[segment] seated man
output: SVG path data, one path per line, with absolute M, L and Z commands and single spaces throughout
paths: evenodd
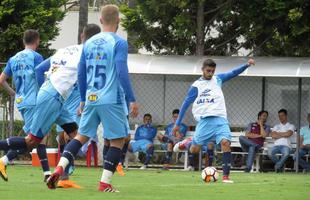
M 157 131 L 157 129 L 151 125 L 152 121 L 152 117 L 151 114 L 145 114 L 143 118 L 143 122 L 144 124 L 138 127 L 135 134 L 134 140 L 131 140 L 129 144 L 128 149 L 129 151 L 134 153 L 137 152 L 144 152 L 146 155 L 146 159 L 143 165 L 140 169 L 146 169 L 153 155 L 154 151 L 153 139 L 155 138 Z
M 303 158 L 305 155 L 310 154 L 310 112 L 307 117 L 308 125 L 305 126 L 301 128 L 300 133 L 300 149 L 298 157 L 299 159 L 299 165 L 308 172 L 310 171 L 310 162 L 305 161 Z
M 275 163 L 275 170 L 277 173 L 283 171 L 283 166 L 285 162 L 289 156 L 292 149 L 291 144 L 291 136 L 293 135 L 295 128 L 295 126 L 289 123 L 288 120 L 287 114 L 287 110 L 283 109 L 282 109 L 278 111 L 278 115 L 280 123 L 275 126 L 272 130 L 271 135 L 274 140 L 274 145 L 271 150 L 268 151 L 268 155 L 271 160 Z M 276 154 L 282 154 L 280 159 L 278 158 Z
M 268 116 L 268 112 L 263 110 L 258 113 L 258 118 L 257 122 L 251 123 L 248 125 L 245 136 L 241 136 L 239 137 L 239 141 L 244 152 L 248 152 L 248 155 L 246 165 L 245 172 L 249 172 L 251 171 L 256 152 L 264 145 L 264 141 L 266 136 L 269 135 L 270 131 L 270 126 L 266 124 L 266 123 Z
M 165 129 L 165 133 L 164 135 L 160 134 L 158 134 L 158 139 L 165 144 L 162 145 L 162 148 L 167 150 L 166 155 L 165 153 L 164 165 L 163 169 L 169 169 L 169 165 L 172 157 L 172 153 L 174 145 L 180 141 L 185 137 L 187 131 L 187 127 L 185 124 L 181 123 L 180 127 L 180 131 L 179 131 L 175 134 L 174 135 L 172 131 L 175 125 L 175 123 L 179 115 L 179 109 L 175 109 L 172 113 L 173 122 L 168 125 Z

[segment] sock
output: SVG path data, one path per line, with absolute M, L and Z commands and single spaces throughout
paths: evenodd
M 3 163 L 4 165 L 8 165 L 9 161 L 8 157 L 7 156 L 7 155 L 4 156 L 0 158 L 0 159 Z
M 120 161 L 121 164 L 124 164 L 124 162 L 128 148 L 129 143 L 127 142 L 126 142 L 123 147 L 122 150 L 122 155 Z
M 153 155 L 154 151 L 154 147 L 152 146 L 148 148 L 146 152 L 146 159 L 144 163 L 144 165 L 148 165 Z
M 106 145 L 104 145 L 103 152 L 103 160 L 106 160 L 107 152 L 108 154 L 109 148 L 111 146 Z
M 166 152 L 166 155 L 165 164 L 169 164 L 171 161 L 172 156 L 172 152 L 168 151 L 170 152 Z
M 24 137 L 10 137 L 12 138 L 8 138 L 5 140 L 1 140 L 0 143 L 0 150 L 6 150 L 4 151 L 12 150 L 27 149 L 27 147 L 26 142 Z
M 37 153 L 40 160 L 41 165 L 43 172 L 50 172 L 50 170 L 47 157 L 46 149 L 46 145 L 42 144 L 39 144 L 37 148 Z
M 71 164 L 75 158 L 75 157 L 82 146 L 82 144 L 79 140 L 73 139 L 66 145 L 64 151 L 60 160 L 58 164 L 58 166 L 62 166 L 64 170 L 70 162 Z
M 212 166 L 213 162 L 214 155 L 214 151 L 212 149 L 208 149 L 207 151 L 208 157 L 208 166 Z
M 188 150 L 188 156 L 189 166 L 195 167 L 194 166 L 194 154 L 189 151 L 191 150 Z
M 102 176 L 101 181 L 102 182 L 109 184 L 110 184 L 111 180 L 112 177 L 120 160 L 122 153 L 121 149 L 114 147 L 110 147 L 107 153 L 106 159 L 104 162 L 104 168 Z
M 9 150 L 6 155 L 8 159 L 8 163 L 9 162 L 15 159 L 18 155 L 18 151 L 14 150 Z M 8 164 L 7 162 L 6 164 Z
M 231 152 L 224 152 L 222 158 L 222 162 L 223 162 L 222 166 L 223 170 L 223 176 L 229 176 L 230 172 L 231 164 Z

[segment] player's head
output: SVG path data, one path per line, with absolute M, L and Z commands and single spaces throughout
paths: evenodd
M 263 120 L 261 121 L 266 122 L 268 117 L 268 111 L 263 110 L 259 112 L 258 115 L 258 120 Z
M 282 123 L 286 123 L 287 121 L 287 110 L 285 109 L 280 109 L 278 112 L 279 121 Z
M 111 29 L 108 31 L 111 31 L 116 32 L 118 28 L 118 25 L 120 21 L 119 14 L 119 10 L 118 6 L 111 4 L 107 5 L 106 5 L 101 8 L 101 14 L 100 21 L 103 26 L 104 30 Z
M 81 39 L 82 43 L 85 43 L 86 41 L 87 40 L 93 36 L 101 32 L 101 30 L 99 26 L 95 24 L 86 24 L 88 25 L 84 26 L 83 31 L 81 35 Z
M 174 109 L 172 112 L 172 118 L 174 123 L 175 123 L 179 115 L 179 111 L 180 113 L 179 109 Z
M 216 67 L 216 63 L 211 59 L 206 59 L 203 63 L 202 67 L 203 77 L 208 80 L 212 79 L 213 76 L 215 72 Z
M 146 124 L 151 124 L 152 122 L 152 115 L 148 113 L 146 113 L 143 118 L 143 122 L 146 126 Z
M 40 40 L 40 36 L 38 31 L 33 29 L 29 29 L 25 31 L 23 35 L 23 42 L 25 46 L 34 46 L 34 48 L 37 48 L 39 46 Z

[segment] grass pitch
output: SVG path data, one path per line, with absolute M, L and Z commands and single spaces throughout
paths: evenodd
M 98 181 L 101 176 L 101 169 L 87 168 L 80 167 L 76 169 L 71 179 L 83 187 L 83 189 L 64 189 L 48 190 L 46 186 L 43 182 L 43 176 L 40 168 L 28 166 L 9 166 L 7 171 L 9 176 L 9 182 L 0 181 L 0 200 L 16 199 L 21 200 L 47 200 L 51 199 L 56 200 L 81 200 L 79 199 L 88 200 L 105 199 L 112 200 L 116 199 L 123 200 L 193 200 L 201 200 L 205 199 L 210 200 L 248 200 L 252 199 L 257 200 L 261 199 L 266 200 L 270 199 L 275 200 L 285 199 L 290 200 L 306 200 L 310 199 L 310 174 L 305 174 L 285 173 L 281 174 L 269 173 L 253 173 L 249 174 L 241 173 L 232 173 L 231 178 L 236 182 L 233 184 L 224 184 L 220 182 L 208 184 L 202 182 L 199 172 L 165 171 L 148 170 L 144 171 L 136 170 L 128 170 L 125 177 L 121 177 L 116 174 L 113 178 L 113 185 L 122 192 L 118 193 L 101 193 L 97 191 Z

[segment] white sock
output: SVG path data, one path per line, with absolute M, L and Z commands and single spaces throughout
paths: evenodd
M 1 158 L 0 159 L 3 163 L 4 165 L 8 165 L 9 161 L 8 157 L 6 155 Z
M 112 175 L 113 177 L 113 172 L 112 172 L 108 170 L 104 169 L 102 174 L 101 181 L 101 182 L 109 184 L 111 183 Z
M 69 160 L 67 158 L 63 157 L 61 157 L 57 166 L 61 166 L 63 169 L 64 171 L 65 169 L 69 163 Z
M 45 171 L 43 172 L 44 176 L 49 175 L 51 175 L 51 171 Z

